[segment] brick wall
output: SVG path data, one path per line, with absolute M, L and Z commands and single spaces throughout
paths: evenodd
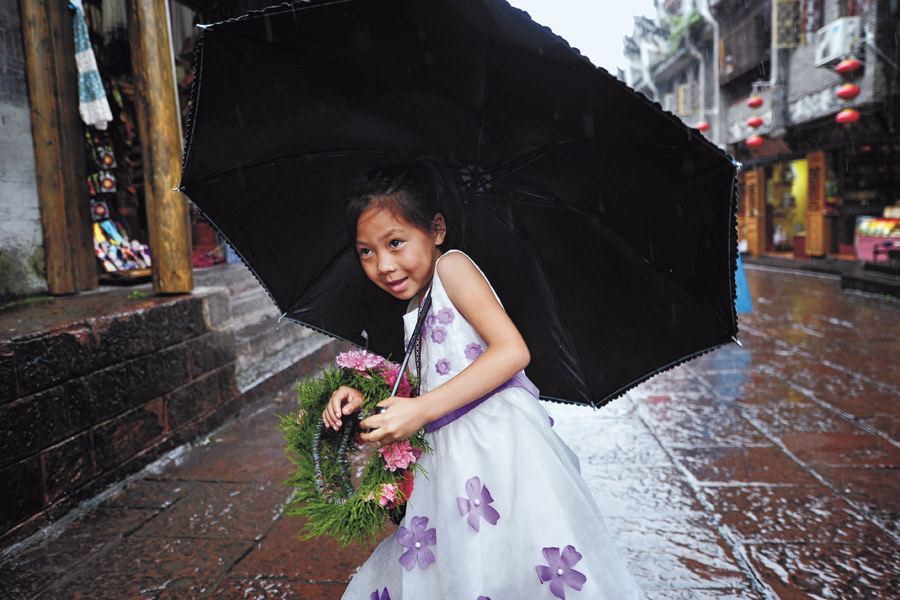
M 0 546 L 22 538 L 53 521 L 79 503 L 158 457 L 161 453 L 209 431 L 238 409 L 239 393 L 235 384 L 235 345 L 228 294 L 217 290 L 201 295 L 172 298 L 150 298 L 138 308 L 121 310 L 114 315 L 70 321 L 44 328 L 35 333 L 0 339 L 0 479 L 7 487 L 0 514 Z M 105 301 L 115 307 L 116 300 Z

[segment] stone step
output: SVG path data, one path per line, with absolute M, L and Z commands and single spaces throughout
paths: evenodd
M 194 269 L 195 285 L 225 287 L 229 289 L 229 295 L 236 296 L 250 289 L 261 288 L 261 285 L 250 270 L 241 263 L 236 264 L 223 264 L 201 269 Z
M 235 332 L 235 341 L 238 355 L 240 359 L 251 360 L 259 354 L 264 354 L 268 348 L 273 352 L 310 334 L 312 330 L 291 321 L 283 320 L 279 323 L 277 318 L 270 317 L 260 322 L 243 327 Z
M 238 359 L 236 377 L 238 389 L 242 393 L 255 387 L 266 381 L 272 374 L 287 370 L 297 363 L 302 362 L 306 357 L 311 355 L 323 346 L 331 342 L 333 338 L 295 324 L 291 323 L 295 327 L 290 334 L 283 334 L 278 342 L 267 346 L 261 346 L 256 349 L 245 354 L 240 354 Z
M 231 307 L 235 330 L 239 332 L 246 327 L 251 327 L 271 319 L 281 317 L 278 309 L 265 290 L 260 286 L 256 286 L 231 297 Z
M 232 319 L 230 325 L 234 332 L 236 349 L 236 376 L 238 388 L 242 393 L 264 384 L 269 379 L 301 362 L 333 339 L 285 319 L 279 321 L 280 313 L 266 291 L 247 267 L 242 264 L 225 264 L 195 271 L 195 284 L 201 286 L 212 286 L 228 288 Z

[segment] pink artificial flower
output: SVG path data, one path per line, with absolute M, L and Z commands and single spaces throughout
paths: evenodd
M 395 502 L 396 494 L 398 487 L 396 484 L 382 484 L 381 496 L 379 499 L 380 506 L 384 507 L 391 503 Z
M 422 450 L 410 446 L 409 440 L 404 440 L 382 446 L 379 451 L 386 463 L 384 467 L 385 470 L 395 471 L 398 469 L 408 469 L 410 465 L 416 462 L 422 456 Z
M 363 350 L 359 351 L 354 350 L 340 353 L 336 358 L 336 362 L 339 367 L 344 368 L 353 369 L 361 373 L 381 367 L 386 362 L 384 358 L 378 355 Z
M 411 472 L 406 471 L 397 484 L 386 484 L 382 487 L 392 486 L 390 499 L 379 500 L 380 506 L 385 506 L 389 509 L 397 508 L 407 502 L 412 493 L 414 486 L 414 478 Z
M 397 506 L 404 504 L 410 497 L 414 488 L 414 478 L 411 471 L 407 471 L 403 474 L 403 478 L 398 482 L 399 490 L 399 498 L 393 503 Z
M 397 375 L 399 371 L 399 365 L 392 363 L 387 363 L 387 365 L 382 369 L 381 374 L 384 378 L 387 384 L 392 388 L 396 380 Z M 398 388 L 397 395 L 401 397 L 410 397 L 412 392 L 407 375 L 404 373 L 399 387 Z

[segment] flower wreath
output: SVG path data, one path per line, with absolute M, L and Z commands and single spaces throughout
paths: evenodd
M 421 430 L 408 439 L 384 445 L 366 459 L 358 489 L 354 489 L 351 473 L 351 457 L 360 453 L 365 446 L 359 439 L 359 420 L 374 412 L 377 403 L 389 397 L 401 367 L 377 355 L 363 351 L 350 351 L 339 354 L 336 360 L 338 367 L 325 368 L 319 377 L 307 379 L 297 384 L 300 412 L 281 417 L 279 429 L 283 432 L 295 469 L 285 484 L 295 488 L 295 494 L 284 509 L 287 514 L 307 517 L 303 539 L 329 534 L 344 545 L 354 542 L 372 542 L 383 529 L 386 516 L 398 524 L 405 512 L 405 504 L 413 489 L 415 473 L 425 471 L 417 462 L 423 453 L 431 450 Z M 345 419 L 342 429 L 336 432 L 325 428 L 321 416 L 333 393 L 342 385 L 362 391 L 364 398 L 358 419 Z M 397 396 L 411 397 L 415 382 L 403 374 Z

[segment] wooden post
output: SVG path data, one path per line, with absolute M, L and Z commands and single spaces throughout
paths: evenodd
M 174 66 L 170 40 L 168 7 L 165 0 L 129 0 L 129 28 L 136 93 L 136 104 L 144 166 L 144 188 L 152 263 L 153 289 L 159 293 L 187 293 L 193 290 L 193 278 L 188 204 L 181 193 L 173 191 L 179 184 L 182 148 L 181 127 L 174 78 Z
M 83 139 L 83 128 L 78 111 L 77 72 L 74 56 L 74 40 L 72 17 L 64 3 L 51 0 L 21 0 L 22 28 L 25 48 L 36 165 L 36 177 L 43 231 L 48 287 L 51 294 L 66 294 L 97 287 L 97 276 L 90 231 L 90 211 L 85 180 L 85 157 Z
M 760 256 L 765 250 L 765 199 L 764 170 L 756 169 L 744 173 L 745 211 L 746 209 L 744 233 L 748 243 L 748 251 L 751 256 Z
M 807 155 L 808 181 L 808 186 L 806 210 L 806 254 L 812 256 L 824 256 L 826 252 L 825 190 L 826 165 L 824 152 L 816 152 Z

